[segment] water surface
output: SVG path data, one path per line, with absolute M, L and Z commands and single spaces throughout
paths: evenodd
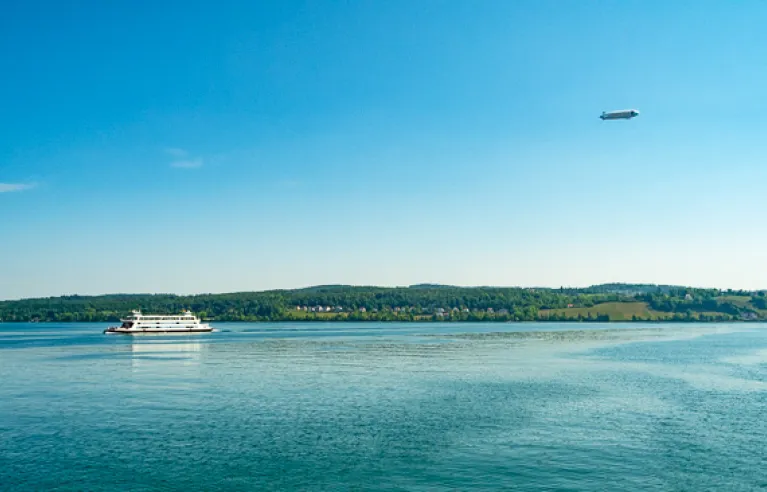
M 565 324 L 230 323 L 216 325 L 222 331 L 210 334 L 128 336 L 102 335 L 103 324 L 18 324 L 0 323 L 0 490 L 430 490 L 757 490 L 766 485 L 767 326 L 754 324 L 711 325 Z

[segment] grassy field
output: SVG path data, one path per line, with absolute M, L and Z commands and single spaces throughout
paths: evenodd
M 668 313 L 663 313 L 650 310 L 646 302 L 610 302 L 596 305 L 588 308 L 571 308 L 548 310 L 541 310 L 540 315 L 543 319 L 552 314 L 560 315 L 564 314 L 569 317 L 577 317 L 580 315 L 586 317 L 590 314 L 594 317 L 601 315 L 608 315 L 611 321 L 628 321 L 632 320 L 634 316 L 644 319 L 665 319 L 671 315 Z
M 718 301 L 723 302 L 729 302 L 737 306 L 742 307 L 746 307 L 751 300 L 751 296 L 745 296 L 730 295 L 726 296 L 721 296 L 717 298 Z

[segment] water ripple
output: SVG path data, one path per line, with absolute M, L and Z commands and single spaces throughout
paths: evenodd
M 101 337 L 95 324 L 36 327 L 17 325 L 0 339 L 0 490 L 512 490 L 755 490 L 767 484 L 763 450 L 767 431 L 763 416 L 767 395 L 767 330 L 741 325 L 641 325 L 637 327 L 550 325 L 465 325 L 329 324 L 323 327 L 233 324 L 210 336 Z

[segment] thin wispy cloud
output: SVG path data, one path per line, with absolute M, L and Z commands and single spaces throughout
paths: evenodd
M 202 157 L 194 157 L 185 149 L 173 147 L 164 148 L 165 153 L 173 158 L 170 163 L 170 167 L 182 169 L 191 169 L 203 167 L 204 161 Z
M 186 168 L 186 169 L 203 167 L 202 166 L 204 162 L 202 158 L 196 158 L 194 159 L 178 160 L 171 162 L 170 166 L 176 168 Z
M 169 148 L 164 149 L 166 154 L 176 158 L 182 158 L 187 157 L 188 153 L 185 149 L 177 148 L 169 147 Z
M 18 183 L 0 183 L 0 193 L 12 192 L 16 192 L 28 190 L 33 188 L 36 186 L 34 183 L 30 184 Z

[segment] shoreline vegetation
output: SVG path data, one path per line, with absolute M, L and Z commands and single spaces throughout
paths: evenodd
M 169 294 L 117 294 L 94 296 L 77 295 L 7 301 L 0 301 L 0 322 L 116 322 L 136 308 L 151 314 L 172 314 L 188 309 L 206 321 L 274 322 L 281 321 L 305 322 L 332 321 L 465 322 L 715 322 L 767 320 L 767 293 L 763 291 L 738 291 L 644 284 L 605 284 L 582 288 L 533 288 L 463 287 L 424 284 L 393 288 L 335 285 L 310 287 L 302 289 L 181 296 Z

